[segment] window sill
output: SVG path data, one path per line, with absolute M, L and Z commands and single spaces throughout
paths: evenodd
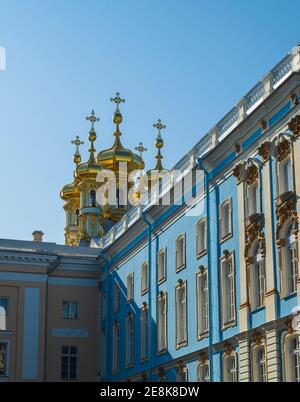
M 233 320 L 222 324 L 222 331 L 223 331 L 229 328 L 234 327 L 237 325 L 236 319 Z
M 197 340 L 200 341 L 201 341 L 209 337 L 209 331 L 206 331 L 204 332 L 199 335 L 198 334 Z
M 162 283 L 166 282 L 167 278 L 165 277 L 161 279 L 156 283 L 159 285 L 164 284 Z
M 225 242 L 234 236 L 232 235 L 234 234 L 230 233 L 225 236 L 221 238 L 220 243 L 221 244 L 225 243 Z
M 262 306 L 258 307 L 257 307 L 250 310 L 250 313 L 256 313 L 265 309 L 265 305 Z
M 184 341 L 176 345 L 176 350 L 178 350 L 184 347 L 187 347 L 188 345 L 188 341 L 186 341 L 188 340 Z
M 178 267 L 176 267 L 176 273 L 180 272 L 181 271 L 186 268 L 186 264 L 184 264 Z
M 198 253 L 197 252 L 196 258 L 199 259 L 207 254 L 207 249 L 206 249 L 202 251 Z
M 161 356 L 166 354 L 168 350 L 167 347 L 166 348 L 160 351 L 157 351 L 157 356 Z
M 148 287 L 147 289 L 146 289 L 142 291 L 141 292 L 141 296 L 142 296 L 146 295 L 149 291 Z

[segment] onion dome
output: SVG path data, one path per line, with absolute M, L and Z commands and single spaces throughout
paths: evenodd
M 89 134 L 89 140 L 91 144 L 89 151 L 90 155 L 89 160 L 86 162 L 78 165 L 75 171 L 75 177 L 80 181 L 88 179 L 96 179 L 97 175 L 102 169 L 97 163 L 95 159 L 95 154 L 96 150 L 94 146 L 94 143 L 97 137 L 94 127 L 95 122 L 99 121 L 99 118 L 96 117 L 94 110 L 93 110 L 90 116 L 85 118 L 90 121 L 92 125 Z
M 157 174 L 163 171 L 168 172 L 168 170 L 163 167 L 162 161 L 163 157 L 161 153 L 161 151 L 164 146 L 164 141 L 161 135 L 161 130 L 166 128 L 167 127 L 161 123 L 163 122 L 159 119 L 158 118 L 158 122 L 152 126 L 158 130 L 158 134 L 155 143 L 155 147 L 157 148 L 157 152 L 156 159 L 157 160 L 155 168 L 148 171 L 147 174 L 149 180 L 154 178 L 155 180 Z
M 64 186 L 60 193 L 60 197 L 65 201 L 67 201 L 73 198 L 79 198 L 78 181 L 75 176 L 75 171 L 74 173 L 74 179 L 73 183 L 68 184 Z M 77 135 L 75 139 L 70 142 L 76 146 L 76 151 L 74 155 L 74 163 L 76 164 L 77 168 L 81 161 L 81 155 L 79 151 L 79 146 L 84 144 L 84 142 L 80 141 L 79 135 L 78 137 Z
M 144 162 L 141 157 L 130 150 L 123 147 L 120 138 L 122 134 L 120 131 L 119 127 L 123 120 L 123 118 L 119 108 L 120 103 L 124 103 L 126 101 L 120 98 L 120 94 L 117 92 L 115 98 L 111 98 L 112 102 L 116 103 L 116 108 L 115 112 L 113 116 L 113 121 L 116 126 L 115 133 L 114 131 L 115 140 L 113 146 L 110 148 L 102 151 L 98 153 L 97 157 L 97 161 L 99 165 L 105 169 L 111 170 L 116 172 L 119 168 L 119 163 L 123 162 L 127 164 L 127 171 L 130 172 L 134 170 L 142 170 L 144 167 Z

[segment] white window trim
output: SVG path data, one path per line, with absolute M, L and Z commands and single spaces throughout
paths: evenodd
M 187 282 L 185 281 L 180 281 L 180 283 L 176 286 L 175 291 L 175 323 L 176 349 L 179 349 L 188 345 L 188 308 L 187 303 L 188 303 Z M 186 322 L 185 328 L 184 339 L 180 340 L 179 337 L 178 329 L 179 325 L 178 320 L 179 319 L 178 314 L 178 299 L 177 294 L 178 296 L 178 290 L 182 288 L 186 289 L 185 290 L 185 324 Z
M 162 291 L 161 293 L 158 297 L 157 310 L 157 317 L 158 321 L 157 326 L 157 351 L 158 355 L 160 355 L 166 352 L 168 348 L 168 297 L 167 292 L 163 293 Z M 165 343 L 165 347 L 160 349 L 159 346 L 161 342 L 160 343 L 159 337 L 160 333 L 159 332 L 160 324 L 159 319 L 160 321 L 159 308 L 159 304 L 163 299 L 165 303 L 165 326 L 164 324 L 165 331 L 164 335 Z
M 285 382 L 293 382 L 294 375 L 291 371 L 290 345 L 293 339 L 297 337 L 299 338 L 300 336 L 298 333 L 288 334 L 290 333 L 285 332 L 282 337 L 282 353 L 283 377 Z M 300 338 L 299 340 L 299 345 L 300 343 Z
M 166 281 L 167 277 L 167 247 L 160 249 L 157 255 L 157 279 L 158 284 L 161 284 Z M 159 273 L 163 271 L 160 268 L 160 256 L 163 255 L 164 261 L 164 267 L 163 274 L 161 278 L 159 277 Z
M 134 273 L 132 272 L 128 274 L 126 279 L 127 291 L 127 303 L 131 303 L 134 299 Z M 132 288 L 132 295 L 129 295 L 128 288 L 129 280 L 131 280 Z
M 207 219 L 208 218 L 204 217 L 197 222 L 196 229 L 196 250 L 197 258 L 199 258 L 206 254 L 207 252 Z M 200 229 L 203 224 L 205 226 L 204 230 L 205 234 L 204 248 L 202 249 L 200 249 L 201 231 Z
M 234 350 L 232 353 L 228 355 L 226 354 L 223 355 L 222 362 L 222 382 L 229 382 L 228 379 L 228 362 L 230 358 L 234 358 L 235 366 L 235 381 L 233 382 L 238 382 L 238 357 L 236 352 Z
M 221 243 L 225 242 L 227 239 L 231 238 L 233 234 L 232 221 L 232 198 L 230 197 L 226 199 L 221 203 L 219 212 L 220 220 L 220 226 L 219 224 L 220 232 L 220 239 Z M 228 203 L 229 205 L 229 229 L 228 233 L 223 233 L 223 228 L 224 222 L 223 224 L 224 218 L 224 208 Z
M 145 303 L 143 307 L 140 310 L 141 323 L 140 324 L 140 349 L 141 363 L 142 363 L 149 360 L 149 333 L 150 329 L 149 310 L 149 306 Z M 142 342 L 143 336 L 142 317 L 142 313 L 145 312 L 146 310 L 148 314 L 147 317 L 147 323 L 145 326 L 144 331 L 145 329 L 146 343 L 146 349 L 147 353 L 143 356 L 143 346 Z
M 203 270 L 196 274 L 196 311 L 197 333 L 197 340 L 201 340 L 209 335 L 209 296 L 208 291 L 209 293 L 208 280 L 208 273 L 207 269 L 203 269 Z M 201 281 L 206 276 L 207 284 L 207 288 L 208 310 L 208 327 L 207 329 L 203 329 L 203 318 L 201 313 L 202 311 L 202 304 L 201 285 Z
M 268 380 L 267 359 L 266 346 L 264 341 L 261 344 L 257 345 L 258 344 L 253 344 L 251 349 L 252 359 L 251 357 L 252 369 L 252 381 L 255 382 L 261 382 L 259 378 L 258 379 L 257 355 L 259 350 L 263 348 L 264 349 L 265 363 L 265 367 L 266 383 Z
M 141 295 L 144 295 L 148 293 L 149 289 L 149 266 L 148 261 L 146 261 L 142 264 L 141 271 Z M 144 271 L 146 268 L 146 287 L 143 286 L 143 281 L 145 272 Z
M 293 156 L 289 155 L 286 158 L 279 162 L 277 158 L 277 195 L 280 196 L 286 193 L 285 184 L 285 179 L 283 176 L 283 172 L 284 166 L 288 163 L 290 163 L 291 171 L 290 170 L 291 178 L 291 183 L 292 187 L 289 191 L 294 191 L 294 167 L 292 157 Z
M 186 234 L 184 233 L 177 237 L 176 242 L 176 259 L 175 257 L 176 263 L 176 272 L 178 272 L 185 268 L 186 266 Z M 182 264 L 179 265 L 178 256 L 178 245 L 180 240 L 183 240 L 183 249 Z
M 176 382 L 184 382 L 188 382 L 188 368 L 186 367 L 182 367 L 184 368 L 177 368 L 176 375 Z M 182 381 L 182 376 L 186 377 L 185 378 L 185 379 L 186 380 Z
M 221 258 L 221 291 L 221 304 L 222 330 L 223 330 L 229 327 L 237 325 L 236 324 L 236 279 L 235 258 L 235 254 L 233 250 L 230 254 Z M 224 270 L 224 262 L 228 262 L 226 261 L 231 260 L 233 269 L 234 277 L 233 276 L 234 296 L 234 315 L 232 319 L 227 322 L 225 322 L 225 318 L 226 314 L 225 315 L 226 301 L 225 287 Z
M 197 367 L 197 382 L 210 382 L 210 366 L 208 361 L 207 359 L 205 363 L 202 363 L 200 362 Z M 206 368 L 208 368 L 208 377 L 209 381 L 202 381 L 202 370 Z
M 265 261 L 261 253 L 261 251 L 259 251 L 258 256 L 260 255 L 261 260 L 260 258 L 261 271 L 263 278 L 263 302 L 261 306 L 257 305 L 257 295 L 255 270 L 256 268 L 256 261 L 254 261 L 255 253 L 257 248 L 258 242 L 255 242 L 252 249 L 253 251 L 253 254 L 250 249 L 251 263 L 248 268 L 248 270 L 249 270 L 247 275 L 249 292 L 250 304 L 251 311 L 255 311 L 265 306 L 266 281 L 265 262 Z
M 261 208 L 260 189 L 260 180 L 259 178 L 250 184 L 247 184 L 247 182 L 244 182 L 245 188 L 245 217 L 246 219 L 252 216 L 253 215 L 262 213 L 261 212 Z M 253 189 L 254 186 L 258 187 L 257 188 L 257 198 L 256 202 L 257 206 L 257 210 L 255 212 L 254 210 Z

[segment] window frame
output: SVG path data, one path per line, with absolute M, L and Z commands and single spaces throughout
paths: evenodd
M 232 207 L 232 197 L 230 197 L 223 200 L 219 208 L 219 217 L 220 223 L 219 221 L 220 238 L 220 242 L 223 243 L 227 240 L 233 236 L 233 225 L 232 218 L 233 220 Z M 224 217 L 224 209 L 227 204 L 229 205 L 229 218 L 228 216 L 229 229 L 228 233 L 223 233 Z
M 66 320 L 79 320 L 80 318 L 80 305 L 79 301 L 71 300 L 64 300 L 62 301 L 61 314 L 61 319 Z M 71 308 L 72 305 L 77 305 L 77 317 L 74 318 L 70 316 Z M 63 316 L 63 309 L 64 303 L 68 303 L 68 316 L 66 317 Z
M 197 260 L 206 254 L 207 254 L 207 219 L 206 217 L 202 217 L 197 223 L 196 228 L 196 252 Z M 201 232 L 200 228 L 203 224 L 204 226 L 205 239 L 204 242 L 204 248 L 202 249 L 201 250 L 199 246 L 200 242 Z
M 113 325 L 112 338 L 112 375 L 115 375 L 119 373 L 120 369 L 120 323 L 119 321 L 115 321 Z M 115 365 L 116 362 L 116 367 Z
M 203 268 L 201 271 L 196 274 L 196 311 L 197 333 L 197 339 L 198 341 L 208 337 L 209 335 L 209 291 L 208 272 L 207 268 Z M 202 292 L 201 293 L 202 288 L 201 283 L 204 279 L 204 277 L 206 277 L 207 285 L 207 305 L 208 313 L 207 320 L 208 322 L 207 329 L 204 329 L 203 322 L 202 309 L 203 311 Z
M 176 240 L 176 252 L 175 256 L 176 272 L 177 273 L 186 268 L 186 235 L 187 234 L 183 233 L 179 235 Z M 179 249 L 178 245 L 182 240 L 183 242 L 183 247 L 182 251 L 183 253 L 182 258 L 182 262 L 179 266 L 179 259 L 178 252 L 179 254 Z
M 230 327 L 236 326 L 237 322 L 236 319 L 237 313 L 236 315 L 237 306 L 236 299 L 237 301 L 236 283 L 236 279 L 235 258 L 235 254 L 232 250 L 229 254 L 221 258 L 221 263 L 220 261 L 221 268 L 220 272 L 221 276 L 221 284 L 220 288 L 221 296 L 221 329 L 224 330 Z M 233 276 L 234 298 L 234 304 L 233 315 L 232 319 L 228 320 L 225 321 L 226 314 L 225 313 L 225 306 L 227 306 L 225 303 L 226 298 L 225 300 L 226 294 L 225 295 L 224 267 L 224 263 L 227 263 L 230 259 L 231 261 L 233 272 Z
M 129 304 L 133 302 L 134 300 L 134 272 L 129 272 L 126 278 L 126 283 L 127 299 L 127 304 Z M 128 288 L 129 278 L 131 278 L 132 290 L 132 295 L 129 295 Z
M 293 340 L 298 338 L 299 356 L 299 360 L 300 358 L 300 334 L 296 332 L 292 333 L 287 333 L 286 331 L 283 335 L 282 344 L 282 356 L 283 368 L 284 378 L 285 382 L 295 382 L 294 373 L 293 374 L 293 369 L 291 366 L 292 363 L 291 358 L 291 343 Z
M 188 346 L 188 305 L 187 307 L 188 300 L 187 285 L 187 281 L 180 281 L 180 282 L 175 288 L 175 327 L 176 325 L 175 332 L 176 339 L 175 342 L 176 346 L 176 350 L 180 349 L 180 348 Z M 180 289 L 184 289 L 185 293 L 185 311 L 184 309 L 185 317 L 185 335 L 183 340 L 179 339 L 179 327 L 182 328 L 179 324 L 178 317 L 179 319 L 178 312 L 179 307 L 178 304 L 178 292 Z
M 229 383 L 234 382 L 232 383 L 238 382 L 238 362 L 237 353 L 234 351 L 229 354 L 224 354 L 222 360 L 222 382 L 227 382 Z M 234 362 L 234 372 L 235 380 L 233 381 L 228 381 L 229 375 L 228 377 L 229 369 L 228 363 L 232 358 Z M 232 372 L 231 369 L 230 372 Z
M 126 369 L 133 368 L 134 366 L 134 317 L 133 315 L 130 311 L 126 317 L 125 334 L 125 365 Z M 128 346 L 130 346 L 130 350 L 129 351 Z
M 166 281 L 167 279 L 167 249 L 165 246 L 164 248 L 160 249 L 157 254 L 157 282 L 159 285 Z M 160 272 L 160 256 L 163 254 L 164 266 L 163 275 L 161 278 L 159 274 Z
M 251 351 L 252 357 L 251 361 L 252 365 L 252 381 L 255 382 L 268 382 L 268 378 L 267 361 L 266 347 L 264 342 L 260 344 L 254 344 Z M 265 381 L 260 381 L 258 377 L 259 376 L 258 369 L 258 353 L 262 348 L 264 352 L 264 373 Z
M 60 377 L 62 381 L 77 381 L 79 378 L 79 349 L 78 345 L 62 345 L 61 348 L 61 375 Z M 76 376 L 75 378 L 71 378 L 70 375 L 70 361 L 71 357 L 73 357 L 76 356 Z M 63 377 L 63 364 L 62 359 L 63 357 L 67 357 L 68 359 L 68 376 L 67 378 Z M 76 348 L 76 354 L 71 354 L 71 348 Z M 68 352 L 67 354 L 63 353 L 63 348 L 68 348 Z
M 9 314 L 9 296 L 0 296 L 0 307 L 3 307 L 6 313 L 6 318 Z M 1 305 L 1 300 L 6 300 L 6 308 Z
M 150 328 L 149 313 L 149 307 L 147 303 L 146 302 L 140 310 L 140 362 L 143 363 L 149 360 L 149 354 L 150 350 L 149 345 L 149 332 Z M 143 355 L 143 325 L 142 327 L 144 320 L 142 314 L 147 311 L 147 322 L 144 329 L 145 333 L 146 341 L 145 339 L 146 345 L 146 353 L 147 354 Z
M 197 366 L 197 382 L 203 383 L 210 382 L 210 366 L 208 361 L 207 359 L 205 363 L 201 363 L 201 361 Z M 208 381 L 202 381 L 204 377 L 203 378 L 202 371 L 204 369 L 206 369 L 207 367 L 208 373 L 208 374 L 206 378 L 208 378 Z
M 160 292 L 157 302 L 157 355 L 161 355 L 167 352 L 168 348 L 168 296 L 167 292 Z M 165 347 L 160 349 L 159 347 L 160 343 L 162 344 L 163 342 L 160 342 L 159 335 L 160 337 L 160 327 L 161 323 L 160 321 L 159 306 L 160 308 L 159 303 L 163 301 L 164 301 L 165 305 L 165 309 L 164 320 L 165 320 L 164 327 L 165 332 L 164 335 L 165 343 Z
M 146 261 L 142 264 L 141 269 L 141 294 L 142 296 L 148 293 L 149 291 L 149 265 L 148 261 Z M 146 286 L 145 288 L 143 287 L 144 271 L 145 267 L 147 267 L 146 270 Z

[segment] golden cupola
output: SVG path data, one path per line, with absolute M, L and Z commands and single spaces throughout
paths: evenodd
M 96 193 L 101 184 L 97 180 L 97 176 L 102 170 L 101 166 L 98 165 L 95 159 L 95 151 L 94 143 L 97 138 L 96 132 L 94 127 L 95 123 L 100 120 L 96 116 L 94 110 L 93 110 L 90 116 L 86 118 L 91 124 L 88 138 L 90 142 L 90 146 L 89 150 L 90 156 L 87 162 L 79 164 L 75 171 L 75 176 L 78 181 L 78 187 L 80 194 L 80 203 L 78 236 L 80 244 L 87 246 L 92 238 L 98 238 L 103 235 L 102 218 L 102 209 L 97 200 Z
M 60 193 L 61 198 L 65 201 L 64 209 L 66 213 L 65 241 L 66 245 L 74 246 L 78 245 L 78 219 L 80 204 L 80 192 L 78 187 L 79 181 L 75 176 L 75 171 L 74 173 L 74 179 L 73 183 L 64 186 Z M 79 146 L 83 144 L 78 135 L 74 140 L 70 142 L 76 146 L 76 150 L 74 156 L 74 162 L 77 168 L 81 160 L 81 155 L 79 151 Z
M 142 170 L 144 167 L 144 162 L 141 157 L 130 150 L 123 147 L 122 143 L 120 138 L 122 134 L 120 130 L 120 124 L 122 123 L 123 119 L 119 106 L 120 104 L 125 102 L 125 99 L 121 98 L 118 92 L 115 97 L 110 100 L 116 104 L 116 109 L 113 116 L 113 121 L 116 126 L 115 133 L 114 131 L 115 140 L 113 146 L 110 148 L 102 151 L 98 153 L 97 157 L 97 161 L 99 165 L 106 169 L 116 172 L 118 172 L 120 163 L 126 163 L 128 174 L 134 170 Z
M 151 190 L 152 185 L 157 181 L 162 179 L 164 174 L 168 173 L 168 170 L 164 168 L 162 162 L 163 158 L 162 153 L 161 151 L 164 146 L 164 141 L 161 134 L 161 130 L 166 128 L 166 126 L 162 123 L 161 119 L 158 119 L 157 123 L 156 123 L 152 126 L 158 130 L 158 134 L 155 141 L 155 146 L 157 150 L 156 159 L 156 164 L 155 168 L 148 171 L 147 172 L 148 189 Z

